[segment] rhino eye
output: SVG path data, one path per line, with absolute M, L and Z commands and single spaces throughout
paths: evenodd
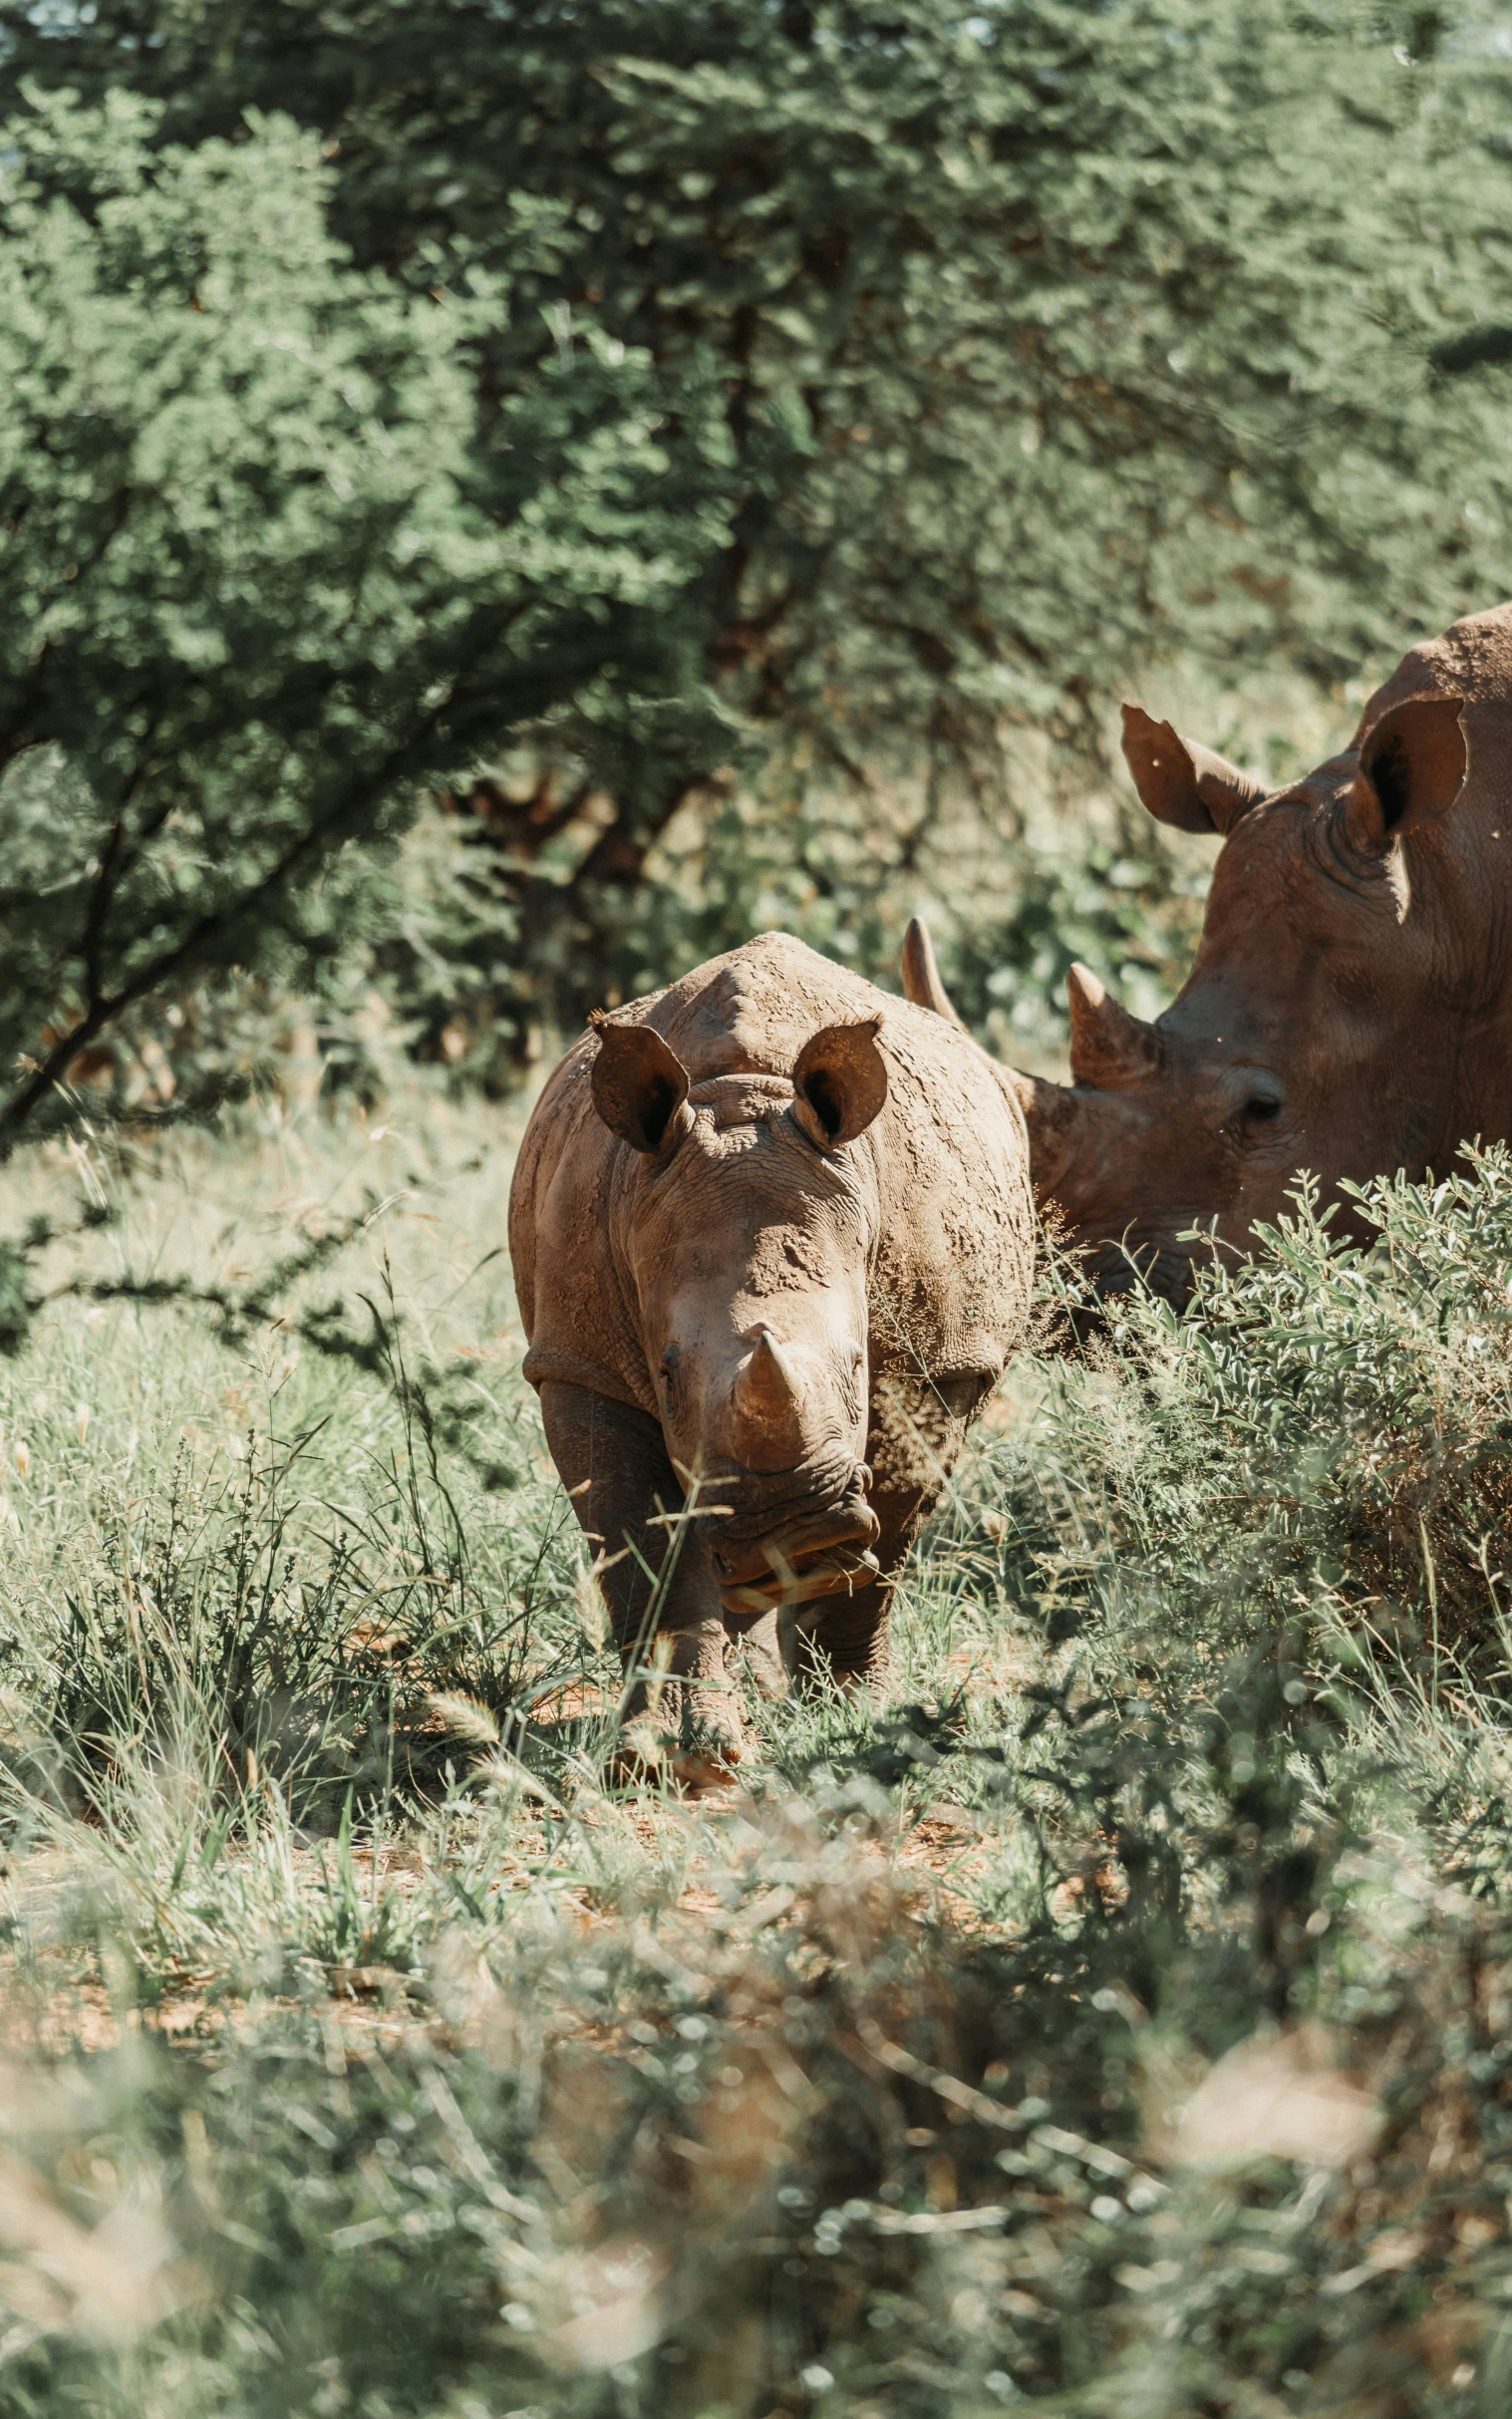
M 1282 1103 L 1278 1096 L 1267 1094 L 1255 1094 L 1246 1101 L 1242 1114 L 1246 1123 L 1259 1124 L 1272 1121 L 1280 1114 Z

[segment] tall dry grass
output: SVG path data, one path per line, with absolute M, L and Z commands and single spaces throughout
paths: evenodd
M 1499 1160 L 1445 1193 L 1383 1200 L 1389 1242 L 1372 1260 L 1341 1259 L 1307 1211 L 1257 1270 L 1216 1290 L 1199 1325 L 1135 1303 L 1115 1354 L 1022 1365 L 908 1575 L 893 1695 L 750 1707 L 759 1749 L 728 1801 L 616 1793 L 606 1756 L 615 1686 L 576 1535 L 541 1449 L 498 1245 L 515 1120 L 416 1092 L 380 1123 L 274 1119 L 122 1162 L 91 1139 L 8 1180 L 7 1225 L 80 1189 L 112 1210 L 44 1265 L 52 1286 L 125 1272 L 244 1285 L 328 1220 L 368 1222 L 257 1326 L 220 1335 L 202 1310 L 57 1295 L 25 1356 L 0 1366 L 4 2035 L 0 2076 L 0 2414 L 634 2415 L 961 2419 L 1025 2402 L 1079 2413 L 1500 2413 L 1512 2379 L 1512 2088 L 1502 1505 L 1512 1214 Z

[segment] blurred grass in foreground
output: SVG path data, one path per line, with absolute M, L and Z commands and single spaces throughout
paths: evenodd
M 44 1280 L 122 1271 L 242 1284 L 328 1221 L 387 1203 L 286 1312 L 232 1348 L 193 1311 L 56 1300 L 26 1357 L 0 1366 L 0 1707 L 6 1849 L 0 2084 L 0 2414 L 579 2415 L 585 2419 L 967 2418 L 1025 2402 L 1090 2414 L 1501 2414 L 1512 2397 L 1512 1972 L 1505 1538 L 1512 1173 L 1495 1157 L 1439 1196 L 1391 1188 L 1381 1251 L 1341 1260 L 1306 1205 L 1267 1263 L 1210 1291 L 1200 1328 L 1135 1303 L 1117 1357 L 1021 1364 L 910 1575 L 892 1699 L 751 1708 L 756 1749 L 728 1802 L 614 1797 L 600 1779 L 617 1687 L 574 1528 L 542 1452 L 500 1251 L 513 1118 L 416 1089 L 384 1124 L 278 1118 L 223 1142 L 165 1137 L 126 1169 L 85 1138 L 7 1178 L 6 1224 L 85 1188 L 114 1218 L 53 1251 Z

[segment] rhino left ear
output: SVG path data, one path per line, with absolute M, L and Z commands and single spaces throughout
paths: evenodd
M 662 1037 L 650 1025 L 612 1023 L 599 1011 L 589 1020 L 601 1043 L 591 1067 L 591 1091 L 596 1109 L 606 1125 L 638 1152 L 648 1155 L 671 1150 L 693 1115 L 685 1109 L 690 1085 L 689 1072 Z
M 1363 853 L 1378 852 L 1399 834 L 1421 826 L 1446 811 L 1460 793 L 1468 768 L 1468 749 L 1460 718 L 1464 701 L 1457 697 L 1416 697 L 1399 702 L 1376 722 L 1360 747 L 1358 772 L 1346 805 L 1350 836 Z
M 1185 831 L 1227 833 L 1242 814 L 1269 794 L 1264 784 L 1214 752 L 1182 738 L 1169 723 L 1158 723 L 1141 708 L 1128 702 L 1122 708 L 1122 751 L 1143 803 L 1154 818 Z
M 888 1082 L 886 1064 L 877 1042 L 881 1016 L 853 1024 L 832 1026 L 817 1033 L 804 1046 L 793 1066 L 794 1118 L 820 1148 L 833 1149 L 854 1139 L 869 1126 L 886 1101 Z

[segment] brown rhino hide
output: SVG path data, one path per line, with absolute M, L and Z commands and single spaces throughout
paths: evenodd
M 1072 1085 L 1018 1078 L 1030 1125 L 1036 1193 L 1057 1209 L 1105 1282 L 1119 1285 L 1136 1265 L 1177 1300 L 1187 1291 L 1195 1254 L 1246 1248 L 1257 1225 L 1279 1217 L 1302 1170 L 1314 1170 L 1347 1231 L 1365 1231 L 1344 1185 L 1401 1169 L 1415 1179 L 1445 1172 L 1466 1140 L 1508 1139 L 1512 1125 L 1512 605 L 1503 605 L 1414 648 L 1367 704 L 1350 747 L 1295 783 L 1271 788 L 1134 708 L 1125 711 L 1126 759 L 1147 808 L 1162 821 L 1223 833 L 1196 961 L 1179 997 L 1151 1026 L 1127 1016 L 1084 970 L 1072 970 Z
M 539 1389 L 552 1453 L 603 1566 L 604 1589 L 626 1661 L 644 1663 L 650 1627 L 671 1635 L 682 1767 L 738 1753 L 738 1725 L 722 1688 L 727 1639 L 750 1636 L 758 1667 L 774 1678 L 778 1639 L 787 1667 L 877 1678 L 885 1668 L 887 1612 L 896 1571 L 979 1409 L 1025 1331 L 1034 1248 L 1027 1143 L 1013 1083 L 956 1027 L 833 966 L 791 938 L 767 934 L 617 1013 L 577 1044 L 547 1084 L 524 1136 L 510 1201 L 510 1246 L 529 1349 L 524 1372 Z M 698 1511 L 665 1569 L 685 1503 Z

